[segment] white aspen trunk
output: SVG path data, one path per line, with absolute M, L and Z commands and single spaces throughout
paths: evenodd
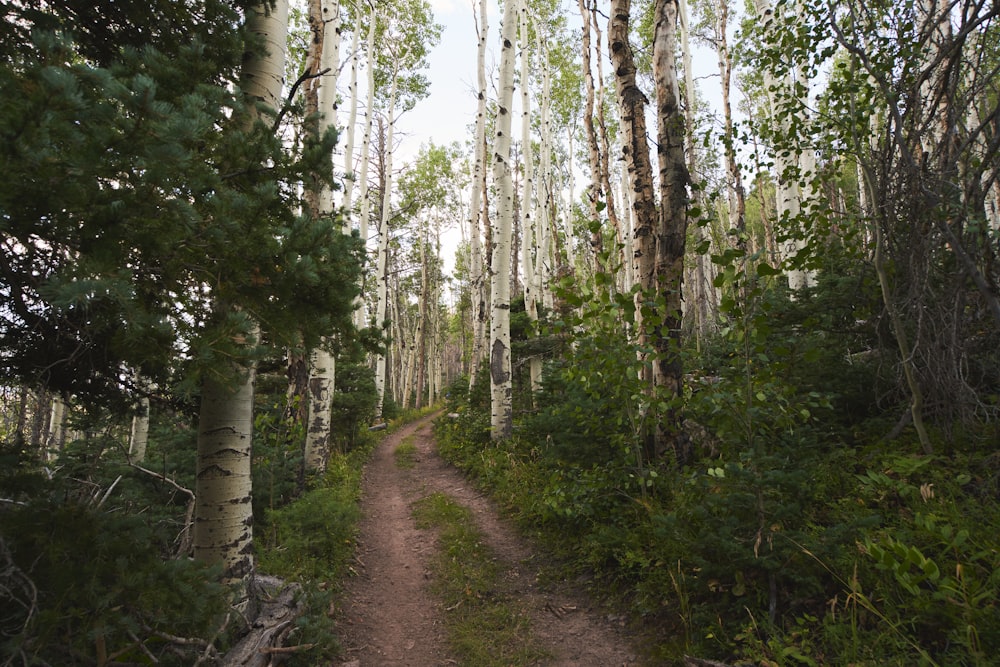
M 145 459 L 148 440 L 148 436 L 150 417 L 150 402 L 148 396 L 144 396 L 139 399 L 138 408 L 136 413 L 133 417 L 130 431 L 129 446 L 129 453 L 128 458 L 130 463 L 141 464 Z
M 253 424 L 254 369 L 240 369 L 245 378 L 234 387 L 230 387 L 210 377 L 203 382 L 198 431 L 198 458 L 195 491 L 196 509 L 193 536 L 194 556 L 198 560 L 223 566 L 223 583 L 245 585 L 254 570 L 251 495 L 251 447 Z
M 591 6 L 591 12 L 595 37 L 596 71 L 596 96 L 595 100 L 600 146 L 599 156 L 600 176 L 608 220 L 612 228 L 617 247 L 621 247 L 623 239 L 623 232 L 618 214 L 611 181 L 610 150 L 611 143 L 606 120 L 606 90 L 603 73 L 602 42 L 602 33 L 597 19 L 598 13 L 596 6 Z M 622 254 L 621 249 L 616 249 L 616 255 L 623 264 L 628 262 L 628 256 Z M 610 285 L 614 287 L 615 283 L 611 281 Z M 620 270 L 615 274 L 621 274 Z
M 307 472 L 322 473 L 326 470 L 332 439 L 332 422 L 331 413 L 335 383 L 335 357 L 325 348 L 325 343 L 310 352 L 309 359 L 310 368 L 307 389 L 308 407 L 304 451 L 304 464 Z M 320 114 L 316 131 L 321 137 L 330 127 L 336 127 L 337 118 L 336 97 L 336 73 L 339 68 L 339 51 L 340 47 L 339 24 L 340 9 L 338 3 L 324 0 L 320 3 L 314 0 L 310 4 L 310 12 L 319 11 L 319 16 L 310 16 L 310 23 L 315 24 L 314 40 L 318 40 L 321 46 L 318 56 L 317 71 L 331 71 L 318 79 L 318 110 Z M 318 217 L 332 216 L 334 212 L 333 190 L 325 184 L 320 187 L 317 210 L 313 213 Z
M 398 72 L 393 72 L 387 117 L 387 137 L 385 145 L 385 166 L 383 178 L 382 208 L 379 226 L 379 238 L 376 276 L 377 286 L 376 327 L 380 328 L 384 326 L 387 296 L 387 267 L 392 178 L 393 139 L 395 119 L 395 106 L 398 88 Z M 377 395 L 377 403 L 376 414 L 378 419 L 382 419 L 386 376 L 386 360 L 385 353 L 379 352 L 376 357 L 376 373 L 375 380 Z
M 494 148 L 494 177 L 499 186 L 498 219 L 491 264 L 492 278 L 492 291 L 490 357 L 492 436 L 493 440 L 504 440 L 510 437 L 512 430 L 512 374 L 510 348 L 510 306 L 511 244 L 514 202 L 511 156 L 511 114 L 514 90 L 515 45 L 517 24 L 516 2 L 506 2 L 502 22 L 499 79 L 500 94 Z
M 702 338 L 708 333 L 717 311 L 717 303 L 715 291 L 712 287 L 711 273 L 713 265 L 706 253 L 698 253 L 690 268 L 691 280 L 688 289 L 690 297 L 685 303 L 693 304 L 695 321 L 696 344 L 700 347 Z M 696 100 L 690 37 L 688 6 L 687 0 L 679 0 L 678 10 L 681 33 L 681 49 L 685 82 L 684 90 L 686 113 L 684 117 L 687 139 L 685 143 L 688 174 L 694 174 L 697 169 L 697 144 L 695 137 L 694 111 L 696 107 Z M 695 189 L 692 194 L 694 207 L 700 208 L 704 204 L 701 190 Z M 705 231 L 700 225 L 696 225 L 694 232 L 695 239 L 699 243 L 705 239 Z
M 776 205 L 777 221 L 797 219 L 801 214 L 803 194 L 799 182 L 803 175 L 792 173 L 808 168 L 808 157 L 806 157 L 806 164 L 802 164 L 803 156 L 801 150 L 796 150 L 787 155 L 785 151 L 777 150 L 774 157 L 777 180 L 776 189 Z M 792 95 L 796 85 L 795 76 L 791 73 L 781 80 L 777 80 L 769 69 L 765 68 L 762 73 L 769 104 L 769 114 L 774 122 L 780 126 L 782 135 L 788 137 L 791 125 L 791 117 L 786 109 L 779 111 L 779 96 Z M 812 284 L 815 278 L 811 273 L 801 269 L 786 269 L 786 275 L 790 290 L 799 290 Z M 753 0 L 760 19 L 777 30 L 777 22 L 767 20 L 774 12 L 769 0 Z M 787 260 L 795 255 L 805 247 L 805 241 L 793 239 L 786 242 L 781 250 L 782 260 Z M 805 80 L 800 82 L 807 90 L 808 84 Z M 795 115 L 802 115 L 804 111 L 798 110 Z
M 540 105 L 540 123 L 541 133 L 539 145 L 540 151 L 539 159 L 540 171 L 537 215 L 535 224 L 536 236 L 536 251 L 534 272 L 536 303 L 540 299 L 545 306 L 550 308 L 553 299 L 549 285 L 550 268 L 554 265 L 550 262 L 550 221 L 552 213 L 550 205 L 553 190 L 551 112 L 551 82 L 548 52 L 545 48 L 541 28 L 536 33 L 536 51 L 541 62 L 542 90 Z M 539 381 L 541 376 L 541 358 L 539 361 Z
M 590 173 L 590 185 L 587 193 L 589 217 L 589 224 L 600 223 L 599 203 L 603 198 L 599 147 L 597 134 L 594 125 L 595 88 L 592 70 L 591 55 L 591 13 L 584 0 L 578 0 L 578 7 L 582 21 L 582 38 L 581 47 L 585 100 L 583 115 L 584 134 L 587 142 Z M 590 240 L 592 254 L 591 258 L 596 271 L 603 271 L 604 267 L 601 262 L 600 255 L 603 251 L 603 235 L 599 226 L 591 231 Z
M 728 27 L 729 0 L 718 0 L 715 9 L 716 19 L 714 25 L 715 38 L 721 82 L 722 106 L 725 136 L 731 138 L 724 146 L 727 176 L 727 190 L 729 229 L 741 234 L 745 233 L 745 192 L 742 182 L 742 175 L 737 161 L 731 100 L 732 64 L 727 35 Z
M 628 179 L 623 177 L 620 182 L 621 209 L 623 213 L 623 221 L 624 253 L 626 260 L 622 272 L 625 277 L 622 293 L 630 293 L 636 282 L 636 275 L 634 262 L 630 259 L 634 257 L 634 232 L 635 234 L 633 211 L 633 203 Z M 619 141 L 620 151 L 624 151 Z
M 572 270 L 575 270 L 576 263 L 572 217 L 573 213 L 573 205 L 575 194 L 574 132 L 575 128 L 571 127 L 568 131 L 567 185 L 566 189 L 567 202 L 563 202 L 563 222 L 565 237 L 564 247 L 567 255 L 567 261 Z
M 321 45 L 318 71 L 329 71 L 315 81 L 318 88 L 318 104 L 321 115 L 318 128 L 321 136 L 328 128 L 336 128 L 338 120 L 337 97 L 337 76 L 339 72 L 341 39 L 340 30 L 340 9 L 338 0 L 322 0 L 319 20 L 321 24 Z M 334 210 L 332 189 L 325 185 L 321 188 L 319 204 L 321 215 L 330 215 Z M 310 10 L 316 1 L 312 0 Z
M 653 343 L 657 353 L 653 366 L 653 384 L 669 400 L 682 396 L 683 382 L 681 356 L 682 290 L 687 224 L 687 186 L 689 179 L 685 157 L 685 137 L 676 67 L 676 37 L 678 18 L 678 0 L 657 0 L 655 7 L 655 20 L 653 52 L 653 69 L 657 103 L 657 147 L 659 174 L 659 221 L 656 245 L 656 286 L 664 301 L 664 312 L 658 317 L 657 330 Z M 673 448 L 677 460 L 683 464 L 689 454 L 683 441 L 680 408 L 670 406 L 660 416 L 655 433 L 654 454 L 660 455 L 669 447 Z
M 367 244 L 368 240 L 371 207 L 368 189 L 368 181 L 370 158 L 370 147 L 374 116 L 374 75 L 376 64 L 376 56 L 374 52 L 374 45 L 376 22 L 375 7 L 373 3 L 366 40 L 367 64 L 367 99 L 365 127 L 363 132 L 361 150 L 361 161 L 359 169 L 359 180 L 358 187 L 361 200 L 359 219 L 359 233 L 363 243 Z M 360 329 L 367 325 L 367 314 L 364 300 L 359 296 L 358 307 L 355 313 L 355 326 Z M 381 327 L 381 322 L 376 322 L 375 327 Z M 376 414 L 381 415 L 381 407 Z M 360 25 L 360 11 L 358 21 Z
M 354 172 L 354 156 L 358 107 L 359 103 L 358 94 L 358 69 L 360 38 L 360 11 L 357 24 L 353 30 L 350 56 L 351 70 L 350 80 L 348 93 L 349 105 L 348 121 L 345 127 L 345 139 L 343 168 L 345 177 L 344 184 L 343 208 L 349 215 L 352 210 L 356 176 Z
M 535 176 L 531 132 L 531 110 L 529 84 L 530 70 L 530 49 L 528 7 L 527 0 L 521 0 L 519 4 L 520 24 L 520 42 L 521 54 L 520 65 L 522 121 L 521 130 L 523 173 L 521 204 L 522 238 L 521 242 L 524 291 L 526 313 L 533 326 L 538 320 L 537 298 L 538 298 L 534 258 L 538 252 L 536 228 L 540 224 L 536 222 L 534 187 Z M 528 358 L 531 393 L 540 390 L 541 373 L 542 367 L 541 358 L 536 354 Z
M 52 394 L 47 433 L 45 439 L 45 461 L 52 461 L 62 449 L 66 438 L 66 429 L 65 424 L 67 408 L 66 402 L 59 394 Z
M 421 289 L 419 297 L 419 316 L 416 322 L 416 334 L 415 348 L 416 361 L 415 406 L 418 410 L 424 406 L 423 400 L 426 395 L 427 385 L 427 363 L 428 341 L 429 310 L 430 290 L 426 248 L 428 242 L 427 233 L 427 223 L 425 219 L 421 221 L 422 233 L 420 240 L 420 251 Z
M 210 375 L 203 381 L 198 429 L 198 449 L 195 493 L 197 497 L 193 535 L 194 557 L 198 560 L 223 566 L 223 583 L 238 585 L 237 605 L 244 605 L 247 584 L 254 571 L 251 492 L 251 452 L 255 367 L 251 364 L 234 370 L 239 380 L 235 387 L 226 386 Z M 261 56 L 253 56 L 244 61 L 241 83 L 242 92 L 250 99 L 262 101 L 274 110 L 278 107 L 283 81 L 288 14 L 288 0 L 280 0 L 269 9 L 264 2 L 248 12 L 247 24 L 248 32 L 262 35 L 268 51 Z
M 488 13 L 486 0 L 479 0 L 477 63 L 477 80 L 478 85 L 474 167 L 471 186 L 469 216 L 470 240 L 470 273 L 472 296 L 472 321 L 473 337 L 470 364 L 470 389 L 475 381 L 481 362 L 485 355 L 486 301 L 483 252 L 481 247 L 482 193 L 485 189 L 486 175 L 485 153 L 486 149 L 486 105 L 487 86 L 485 62 L 488 32 Z

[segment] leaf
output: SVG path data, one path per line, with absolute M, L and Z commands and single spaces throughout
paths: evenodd
M 766 263 L 762 263 L 757 265 L 756 269 L 758 275 L 763 277 L 780 275 L 781 271 L 773 267 Z

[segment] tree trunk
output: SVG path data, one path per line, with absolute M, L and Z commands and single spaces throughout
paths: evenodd
M 242 590 L 236 595 L 241 604 L 245 597 L 247 581 L 253 575 L 251 484 L 250 470 L 255 368 L 252 364 L 232 370 L 238 381 L 235 388 L 208 374 L 203 382 L 199 420 L 194 541 L 195 559 L 223 566 L 223 582 L 239 585 Z M 288 13 L 288 0 L 280 0 L 271 8 L 264 2 L 248 12 L 247 31 L 263 36 L 268 53 L 245 59 L 240 86 L 249 100 L 263 102 L 273 109 L 278 106 L 283 80 Z
M 630 0 L 612 0 L 608 34 L 609 52 L 616 74 L 619 109 L 622 126 L 622 149 L 629 179 L 633 221 L 633 272 L 636 281 L 645 293 L 650 294 L 656 287 L 656 239 L 657 215 L 644 109 L 648 101 L 636 83 L 636 69 L 633 52 L 629 40 Z M 643 293 L 638 293 L 637 298 L 637 323 L 640 347 L 646 347 L 650 340 L 650 327 L 643 324 L 642 317 Z M 652 384 L 652 371 L 648 366 L 644 371 L 645 378 Z
M 684 139 L 684 122 L 679 105 L 679 88 L 676 69 L 676 33 L 678 14 L 677 0 L 656 0 L 655 26 L 653 50 L 653 69 L 657 95 L 659 175 L 660 200 L 658 237 L 656 244 L 656 281 L 665 305 L 653 340 L 656 356 L 653 371 L 653 383 L 662 392 L 658 398 L 672 403 L 657 422 L 655 452 L 658 456 L 668 447 L 672 448 L 679 462 L 684 462 L 688 455 L 682 432 L 679 402 L 682 392 L 683 379 L 681 355 L 682 287 L 687 224 L 687 186 L 689 177 L 685 162 Z
M 595 88 L 591 60 L 591 13 L 584 0 L 578 0 L 578 6 L 582 21 L 582 42 L 581 47 L 585 97 L 583 116 L 583 124 L 588 150 L 590 173 L 590 184 L 587 193 L 589 217 L 588 223 L 591 227 L 590 243 L 596 272 L 605 270 L 601 258 L 603 251 L 603 235 L 600 224 L 600 204 L 603 198 L 601 175 L 601 163 L 598 139 L 594 124 Z
M 150 402 L 148 396 L 142 396 L 139 401 L 138 409 L 132 420 L 129 442 L 129 453 L 128 458 L 130 463 L 141 464 L 145 459 L 148 440 L 148 435 L 150 416 L 149 412 L 150 408 Z
M 245 589 L 236 597 L 238 606 L 244 599 L 246 584 L 254 571 L 251 493 L 251 446 L 253 422 L 254 369 L 238 369 L 242 376 L 241 381 L 233 388 L 214 378 L 207 378 L 203 384 L 198 429 L 198 452 L 195 493 L 197 499 L 193 536 L 194 557 L 198 560 L 223 567 L 222 583 L 238 585 Z
M 708 253 L 697 253 L 691 268 L 692 281 L 689 291 L 695 323 L 694 331 L 699 349 L 702 338 L 706 336 L 712 328 L 717 311 L 717 302 L 712 282 L 713 265 L 710 260 Z M 696 100 L 692 56 L 690 44 L 690 30 L 687 0 L 680 0 L 678 6 L 682 38 L 683 69 L 685 78 L 684 92 L 686 113 L 685 120 L 687 170 L 689 174 L 694 174 L 697 168 L 697 143 L 695 139 L 695 112 Z M 706 208 L 700 189 L 693 191 L 693 207 L 703 210 Z M 694 231 L 695 239 L 699 244 L 706 239 L 703 227 L 698 225 Z
M 524 298 L 526 313 L 534 329 L 538 319 L 538 296 L 536 274 L 535 257 L 540 253 L 536 229 L 540 224 L 536 214 L 534 186 L 535 180 L 534 159 L 531 132 L 531 110 L 529 85 L 530 75 L 530 49 L 528 7 L 527 0 L 519 0 L 521 58 L 520 63 L 521 95 L 521 111 L 522 115 L 521 130 L 522 157 L 524 168 L 521 199 L 521 228 L 522 232 L 521 251 L 521 261 L 523 269 Z M 528 359 L 529 367 L 530 386 L 532 393 L 540 389 L 541 373 L 541 359 L 536 353 Z M 532 336 L 537 337 L 537 330 Z
M 335 127 L 337 122 L 336 99 L 336 73 L 339 68 L 339 5 L 325 0 L 310 0 L 309 7 L 310 13 L 309 20 L 313 37 L 310 44 L 307 68 L 313 75 L 325 71 L 332 72 L 310 80 L 305 93 L 307 118 L 312 114 L 317 114 L 315 123 L 306 127 L 318 139 L 331 127 Z M 309 354 L 308 408 L 303 459 L 306 473 L 322 474 L 326 470 L 332 438 L 331 410 L 335 383 L 335 359 L 325 346 L 326 340 Z M 328 185 L 319 185 L 321 179 L 317 176 L 313 181 L 317 191 L 317 196 L 306 204 L 310 206 L 310 214 L 316 218 L 334 216 L 333 192 Z
M 367 64 L 367 97 L 365 127 L 362 138 L 358 188 L 361 199 L 359 218 L 359 233 L 363 242 L 367 244 L 369 232 L 371 201 L 368 189 L 371 138 L 374 119 L 374 101 L 376 56 L 374 52 L 374 45 L 376 22 L 375 6 L 373 3 L 371 12 L 366 40 Z M 367 316 L 364 299 L 359 296 L 359 303 L 358 308 L 355 312 L 355 326 L 360 329 L 367 326 Z M 382 322 L 376 322 L 375 327 L 380 328 Z M 357 25 L 360 29 L 360 11 Z M 378 412 L 380 419 L 381 407 Z
M 470 362 L 470 389 L 475 381 L 481 362 L 485 355 L 486 321 L 486 304 L 483 254 L 481 244 L 481 230 L 484 225 L 485 211 L 483 200 L 487 177 L 486 162 L 486 105 L 487 85 L 485 62 L 488 32 L 488 10 L 486 0 L 479 0 L 477 59 L 477 110 L 474 143 L 474 162 L 470 196 L 469 217 L 470 239 L 470 276 L 472 296 L 472 348 Z
M 386 314 L 387 300 L 389 222 L 391 210 L 391 200 L 393 139 L 395 119 L 395 105 L 398 88 L 398 71 L 392 75 L 386 126 L 386 140 L 384 144 L 384 156 L 385 164 L 382 177 L 382 196 L 381 213 L 378 231 L 379 238 L 376 275 L 377 284 L 376 328 L 383 328 Z M 380 351 L 376 358 L 376 373 L 375 380 L 377 395 L 377 418 L 382 420 L 386 378 L 386 354 Z
M 501 34 L 502 47 L 499 72 L 500 97 L 498 103 L 494 149 L 494 177 L 499 187 L 497 238 L 494 244 L 491 264 L 492 288 L 490 359 L 492 434 L 494 440 L 508 439 L 512 431 L 512 375 L 510 349 L 510 307 L 511 243 L 514 205 L 511 140 L 511 113 L 514 89 L 515 44 L 517 23 L 516 2 L 506 2 Z

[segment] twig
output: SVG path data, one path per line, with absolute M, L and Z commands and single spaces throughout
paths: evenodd
M 134 463 L 129 463 L 131 467 L 156 478 L 168 484 L 179 491 L 188 495 L 189 499 L 186 510 L 184 525 L 182 529 L 175 540 L 179 545 L 177 549 L 177 554 L 182 555 L 188 552 L 192 538 L 190 527 L 193 525 L 193 516 L 195 508 L 196 497 L 193 491 L 180 485 L 175 481 L 161 474 L 148 469 Z
M 116 480 L 112 483 L 96 505 L 96 509 L 99 509 L 106 501 L 114 489 L 121 480 L 123 475 L 119 475 Z
M 276 117 L 271 129 L 272 132 L 276 132 L 289 109 L 293 98 L 298 88 L 304 81 L 322 76 L 330 72 L 332 68 L 328 68 L 314 73 L 304 72 L 296 81 L 291 88 L 285 102 Z
M 301 644 L 292 646 L 274 647 L 265 647 L 258 650 L 260 653 L 269 654 L 290 654 L 302 650 L 308 650 L 316 647 L 318 644 L 313 643 L 311 644 Z

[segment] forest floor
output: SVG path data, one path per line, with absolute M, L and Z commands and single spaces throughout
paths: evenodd
M 514 600 L 528 619 L 526 641 L 537 645 L 544 656 L 523 664 L 559 667 L 631 667 L 640 663 L 627 635 L 622 619 L 590 601 L 575 582 L 559 581 L 546 571 L 543 584 L 538 576 L 544 559 L 461 473 L 436 454 L 432 429 L 433 416 L 416 421 L 383 439 L 365 470 L 361 503 L 362 515 L 355 568 L 358 575 L 347 580 L 336 629 L 343 648 L 341 667 L 428 667 L 463 664 L 449 647 L 445 602 L 434 590 L 434 560 L 440 548 L 438 530 L 418 527 L 413 515 L 414 504 L 430 495 L 440 493 L 469 509 L 490 553 L 502 570 L 499 595 Z M 413 444 L 412 467 L 399 466 L 394 453 L 401 443 Z

